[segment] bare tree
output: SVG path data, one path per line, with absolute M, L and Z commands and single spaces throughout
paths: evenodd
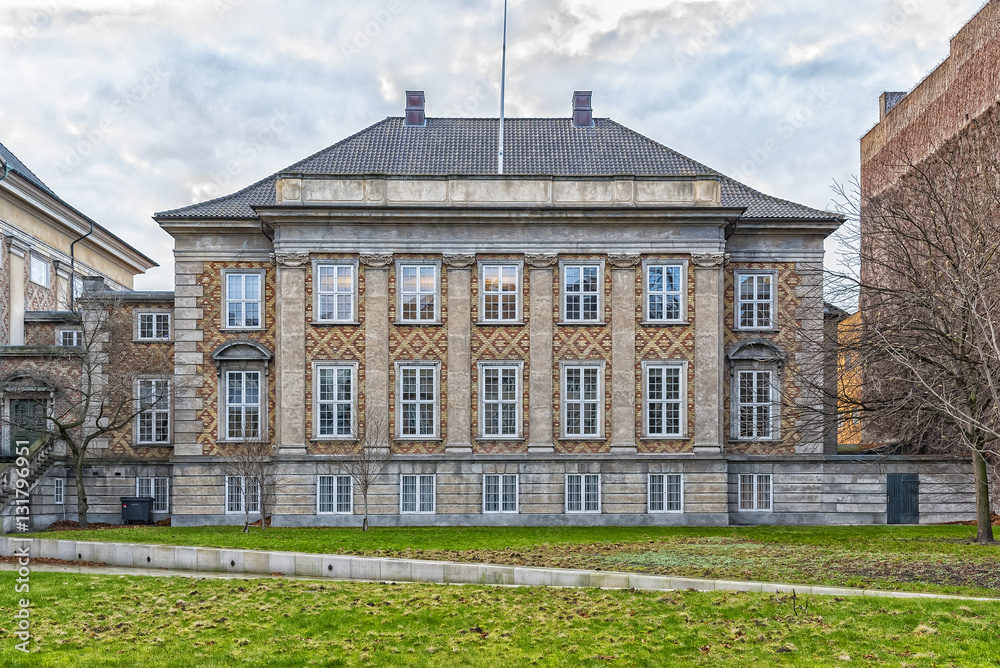
M 265 433 L 256 422 L 243 424 L 239 437 L 225 446 L 226 450 L 223 456 L 223 470 L 239 487 L 238 493 L 244 512 L 244 533 L 248 533 L 251 523 L 251 516 L 259 513 L 262 529 L 266 528 L 269 515 L 276 501 L 278 487 L 282 481 L 277 472 L 273 446 Z M 226 494 L 230 494 L 229 483 L 227 479 Z
M 40 362 L 8 369 L 3 380 L 23 387 L 32 386 L 42 410 L 30 416 L 7 415 L 3 419 L 14 428 L 30 431 L 45 439 L 60 441 L 66 445 L 75 475 L 79 525 L 87 529 L 89 505 L 83 472 L 87 460 L 95 446 L 117 432 L 131 427 L 139 415 L 162 405 L 169 400 L 173 360 L 169 350 L 149 350 L 140 355 L 132 354 L 133 328 L 132 310 L 125 305 L 121 295 L 113 292 L 91 293 L 76 303 L 76 326 L 79 330 L 78 345 L 53 349 Z M 140 381 L 150 379 L 163 381 L 140 386 Z
M 337 456 L 331 468 L 350 476 L 354 486 L 361 495 L 363 503 L 363 516 L 362 531 L 368 531 L 368 498 L 372 487 L 383 474 L 393 459 L 393 455 L 389 440 L 389 425 L 385 412 L 369 409 L 362 425 L 356 414 L 352 420 L 353 433 L 360 436 L 357 442 L 351 445 L 348 451 Z
M 851 381 L 841 383 L 840 410 L 859 414 L 864 441 L 886 443 L 903 453 L 967 452 L 972 458 L 977 512 L 977 542 L 993 543 L 988 469 L 995 464 L 1000 436 L 1000 139 L 995 121 L 973 125 L 930 157 L 918 160 L 897 151 L 880 166 L 880 176 L 891 175 L 876 188 L 839 189 L 845 209 L 861 221 L 855 247 L 859 264 L 837 273 L 834 284 L 859 295 L 860 319 L 841 338 L 842 354 L 852 360 Z

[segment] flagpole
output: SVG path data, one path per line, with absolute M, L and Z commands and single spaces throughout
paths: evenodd
M 505 90 L 505 73 L 506 51 L 507 17 L 507 0 L 504 0 L 503 33 L 502 60 L 501 78 L 500 101 L 499 139 L 498 156 L 498 174 L 504 174 L 504 112 Z

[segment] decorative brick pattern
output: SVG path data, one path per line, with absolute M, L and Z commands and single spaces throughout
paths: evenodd
M 68 329 L 73 327 L 69 324 L 62 324 L 34 322 L 27 322 L 25 325 L 25 345 L 57 345 L 56 332 L 60 329 Z
M 49 289 L 30 281 L 30 252 L 25 255 L 24 269 L 25 311 L 52 311 L 57 309 L 55 288 L 56 283 L 55 271 L 51 261 L 48 262 L 49 270 Z
M 223 452 L 216 444 L 219 426 L 218 416 L 219 402 L 219 378 L 210 355 L 219 346 L 226 342 L 239 339 L 255 341 L 267 347 L 272 352 L 276 350 L 275 337 L 275 318 L 276 271 L 271 264 L 263 262 L 206 262 L 198 283 L 203 287 L 203 296 L 199 302 L 204 317 L 198 321 L 199 328 L 204 332 L 204 340 L 198 344 L 198 350 L 204 354 L 204 363 L 198 368 L 205 382 L 200 391 L 204 402 L 198 417 L 203 423 L 203 427 L 197 441 L 202 445 L 205 455 L 217 455 Z M 265 269 L 264 294 L 262 313 L 265 329 L 248 331 L 221 331 L 223 320 L 222 304 L 223 292 L 221 269 Z M 272 364 L 267 373 L 267 414 L 269 434 L 273 436 L 276 411 L 275 400 L 275 371 Z
M 725 295 L 724 346 L 727 351 L 741 341 L 753 338 L 768 340 L 780 346 L 787 355 L 783 368 L 779 371 L 780 397 L 780 441 L 750 442 L 728 440 L 727 451 L 736 454 L 792 454 L 801 436 L 795 426 L 797 414 L 795 402 L 802 389 L 794 380 L 798 377 L 799 369 L 795 359 L 800 347 L 796 334 L 799 326 L 794 317 L 802 301 L 796 297 L 796 289 L 800 284 L 800 278 L 792 263 L 732 263 L 725 270 Z M 738 331 L 734 330 L 735 302 L 734 271 L 741 270 L 774 270 L 778 272 L 775 321 L 779 328 L 773 332 L 756 332 Z M 732 384 L 727 370 L 724 386 L 724 433 L 730 437 Z

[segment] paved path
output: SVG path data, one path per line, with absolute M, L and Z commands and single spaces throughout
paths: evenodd
M 976 597 L 954 595 L 831 587 L 790 584 L 684 578 L 684 583 L 692 585 L 686 588 L 702 591 L 721 591 L 778 592 L 789 593 L 793 590 L 798 594 L 849 596 L 870 596 L 875 597 L 937 599 L 1000 602 L 998 598 Z M 49 572 L 111 576 L 115 575 L 223 579 L 261 579 L 273 576 L 257 573 L 235 573 L 108 566 L 85 566 L 42 564 L 34 564 L 30 566 L 32 572 Z M 358 578 L 337 578 L 282 575 L 283 579 L 326 581 L 356 581 Z M 0 571 L 15 571 L 19 566 L 11 563 L 0 563 Z M 640 587 L 636 589 L 664 590 L 663 587 Z M 536 569 L 547 571 L 559 571 L 563 569 Z M 527 585 L 500 585 L 505 586 L 531 586 Z M 454 582 L 449 584 L 471 584 Z

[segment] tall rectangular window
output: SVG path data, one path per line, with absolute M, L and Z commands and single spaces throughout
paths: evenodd
M 226 476 L 226 507 L 227 513 L 260 513 L 260 487 L 258 478 L 251 476 Z
M 437 366 L 404 366 L 400 365 L 398 369 L 399 432 L 401 437 L 435 437 L 437 433 L 437 396 Z
M 648 493 L 648 512 L 680 512 L 682 508 L 682 474 L 667 473 L 649 474 Z
M 262 287 L 263 275 L 259 273 L 225 273 L 225 300 L 226 326 L 230 328 L 239 328 L 256 329 L 262 327 L 262 300 L 263 292 Z
M 683 320 L 683 266 L 668 264 L 651 264 L 646 266 L 646 317 L 649 322 L 679 322 Z
M 511 265 L 500 265 L 482 264 L 480 268 L 482 276 L 482 305 L 481 320 L 485 322 L 515 322 L 519 320 L 519 266 L 515 264 Z
M 737 412 L 738 438 L 743 439 L 769 439 L 774 437 L 774 428 L 775 424 L 772 371 L 740 370 L 737 373 Z
M 47 288 L 51 286 L 51 266 L 48 261 L 32 252 L 30 255 L 29 266 L 30 264 L 29 277 L 31 282 Z
M 517 488 L 517 474 L 484 474 L 484 490 L 483 509 L 485 513 L 516 513 L 518 509 Z
M 53 501 L 55 505 L 64 505 L 65 501 L 65 478 L 54 478 L 54 488 L 53 493 L 54 497 Z
M 480 387 L 481 405 L 481 432 L 483 437 L 517 437 L 520 433 L 519 419 L 520 395 L 520 366 L 497 366 L 482 364 L 481 369 L 481 383 Z
M 773 321 L 774 303 L 774 273 L 736 273 L 737 315 L 737 329 L 771 329 L 774 325 Z
M 136 497 L 151 497 L 154 499 L 153 506 L 153 512 L 165 512 L 169 511 L 169 480 L 165 477 L 141 477 L 136 479 Z
M 353 437 L 354 416 L 353 412 L 354 400 L 354 366 L 316 366 L 316 399 L 318 416 L 317 435 L 328 437 Z
M 142 341 L 155 340 L 169 340 L 170 336 L 170 313 L 143 313 L 141 312 L 137 314 L 138 321 L 137 326 L 137 339 Z
M 351 265 L 324 265 L 318 264 L 315 268 L 317 299 L 317 319 L 321 321 L 334 322 L 353 322 L 355 318 L 354 296 L 355 292 L 355 267 Z
M 600 322 L 600 265 L 563 265 L 563 306 L 564 320 L 568 322 Z
M 603 402 L 602 379 L 602 367 L 595 366 L 563 366 L 564 383 L 563 416 L 564 436 L 570 437 L 587 436 L 599 437 L 602 432 L 602 406 Z
M 261 371 L 227 371 L 225 375 L 226 381 L 226 437 L 233 440 L 261 438 Z
M 398 287 L 400 295 L 399 302 L 400 313 L 399 318 L 401 322 L 433 322 L 437 320 L 438 267 L 434 265 L 415 265 L 399 264 L 398 269 Z
M 435 475 L 401 475 L 400 488 L 400 509 L 402 513 L 435 513 Z
M 139 379 L 138 384 L 138 400 L 140 412 L 137 416 L 137 444 L 170 444 L 170 398 L 169 379 Z
M 772 509 L 772 481 L 771 474 L 740 474 L 739 479 L 739 510 L 744 511 L 767 511 Z
M 686 407 L 684 365 L 677 363 L 644 363 L 645 375 L 645 437 L 673 437 L 682 436 L 685 432 L 685 419 Z
M 566 474 L 566 512 L 600 512 L 600 474 Z
M 317 512 L 322 513 L 332 513 L 349 514 L 353 512 L 352 479 L 350 475 L 319 475 L 318 480 L 318 501 Z

